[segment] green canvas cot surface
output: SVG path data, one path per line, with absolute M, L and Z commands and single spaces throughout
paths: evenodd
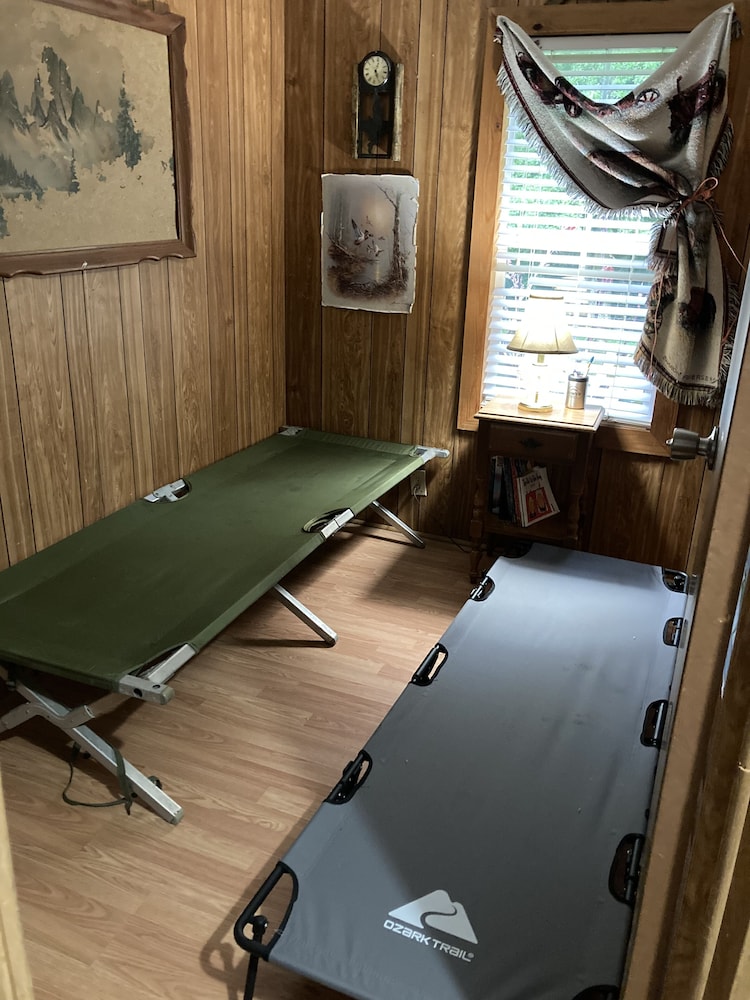
M 424 463 L 416 447 L 305 430 L 278 434 L 185 478 L 191 491 L 178 502 L 137 501 L 0 573 L 0 661 L 27 666 L 115 690 L 120 679 L 185 643 L 197 651 L 324 541 L 319 532 L 307 533 L 302 529 L 312 519 L 333 509 L 350 508 L 355 515 Z

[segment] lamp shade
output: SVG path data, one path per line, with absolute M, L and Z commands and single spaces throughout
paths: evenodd
M 529 297 L 521 326 L 508 345 L 508 350 L 540 355 L 553 354 L 571 354 L 577 352 L 577 348 L 567 327 L 562 295 L 558 293 L 532 292 Z

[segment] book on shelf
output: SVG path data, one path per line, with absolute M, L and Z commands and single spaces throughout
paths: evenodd
M 559 508 L 551 489 L 546 469 L 542 467 L 535 467 L 529 472 L 519 478 L 519 495 L 520 519 L 522 527 L 528 527 L 540 521 L 553 516 L 559 512 Z
M 518 522 L 517 489 L 517 481 L 519 470 L 515 461 L 501 456 L 494 456 L 491 461 L 491 471 L 489 491 L 489 510 L 503 521 Z M 528 471 L 524 462 L 521 474 Z
M 525 527 L 532 525 L 559 512 L 559 507 L 552 492 L 546 470 L 542 467 L 535 467 L 527 460 L 496 456 L 492 458 L 489 492 L 489 510 L 504 521 Z
M 503 459 L 498 457 L 491 458 L 491 469 L 489 493 L 489 508 L 490 512 L 503 518 L 507 519 L 507 509 L 506 500 L 504 492 L 505 488 Z

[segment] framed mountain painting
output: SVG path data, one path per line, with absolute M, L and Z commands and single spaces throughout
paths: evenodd
M 3 0 L 3 30 L 0 34 L 0 277 L 29 272 L 39 274 L 127 263 L 170 256 L 195 256 L 190 211 L 190 151 L 184 55 L 185 27 L 183 17 L 139 8 L 129 0 Z

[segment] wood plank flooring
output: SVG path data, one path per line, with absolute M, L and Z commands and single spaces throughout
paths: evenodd
M 339 777 L 343 767 L 368 739 L 421 661 L 469 596 L 468 556 L 451 542 L 431 540 L 421 551 L 385 529 L 369 534 L 343 531 L 288 577 L 284 585 L 340 634 L 337 646 L 328 649 L 271 596 L 260 600 L 174 678 L 175 698 L 167 707 L 131 703 L 94 726 L 147 774 L 156 774 L 186 813 L 175 828 L 137 804 L 128 817 L 122 807 L 87 809 L 67 806 L 60 797 L 69 773 L 64 735 L 44 722 L 32 721 L 0 741 L 0 757 L 20 909 L 37 1000 L 241 1000 L 247 959 L 231 938 L 234 920 Z M 256 1000 L 331 1000 L 338 995 L 275 967 L 261 965 Z M 71 795 L 98 802 L 118 794 L 116 786 L 99 766 L 85 760 L 77 765 Z

